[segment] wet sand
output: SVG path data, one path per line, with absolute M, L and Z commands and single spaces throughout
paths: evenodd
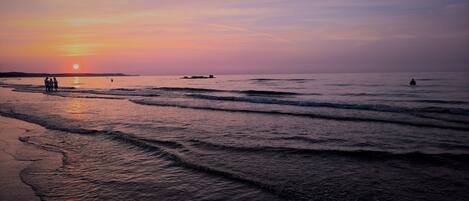
M 0 196 L 0 200 L 7 201 L 36 200 L 40 200 L 30 185 L 26 184 L 22 178 L 23 171 L 30 166 L 37 162 L 45 163 L 49 163 L 53 160 L 60 160 L 57 154 L 43 151 L 32 145 L 20 141 L 19 138 L 21 137 L 39 135 L 47 130 L 39 126 L 18 120 L 0 116 Z

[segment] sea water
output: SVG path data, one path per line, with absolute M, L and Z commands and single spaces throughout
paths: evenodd
M 466 200 L 469 187 L 469 73 L 358 73 L 352 74 L 250 75 L 220 75 L 213 79 L 182 79 L 178 76 L 81 77 L 59 78 L 60 91 L 45 93 L 43 78 L 9 78 L 0 80 L 0 115 L 15 118 L 45 127 L 48 131 L 41 135 L 23 139 L 27 143 L 64 154 L 63 167 L 45 172 L 31 168 L 22 176 L 44 200 L 85 200 L 104 199 L 127 200 Z M 417 86 L 408 86 L 411 78 L 416 78 Z

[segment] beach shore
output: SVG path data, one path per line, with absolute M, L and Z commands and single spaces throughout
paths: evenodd
M 33 164 L 38 161 L 47 162 L 52 153 L 47 153 L 43 150 L 37 148 L 32 145 L 24 143 L 19 140 L 20 137 L 39 135 L 47 130 L 39 126 L 18 120 L 0 116 L 0 196 L 0 200 L 7 201 L 12 200 L 16 201 L 27 200 L 40 200 L 30 185 L 26 184 L 21 176 L 24 170 Z

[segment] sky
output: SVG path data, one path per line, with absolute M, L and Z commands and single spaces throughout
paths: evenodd
M 82 0 L 78 1 L 60 0 L 0 0 L 0 71 L 88 73 L 117 72 L 136 74 L 221 74 L 349 72 L 452 71 L 469 71 L 469 0 L 330 0 L 326 1 L 306 0 L 110 0 Z M 72 64 L 80 64 L 78 71 L 72 68 Z

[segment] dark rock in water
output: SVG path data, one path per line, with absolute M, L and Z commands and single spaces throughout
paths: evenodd
M 210 79 L 215 78 L 214 75 L 209 75 L 208 77 L 206 76 L 185 76 L 181 78 L 183 79 Z

